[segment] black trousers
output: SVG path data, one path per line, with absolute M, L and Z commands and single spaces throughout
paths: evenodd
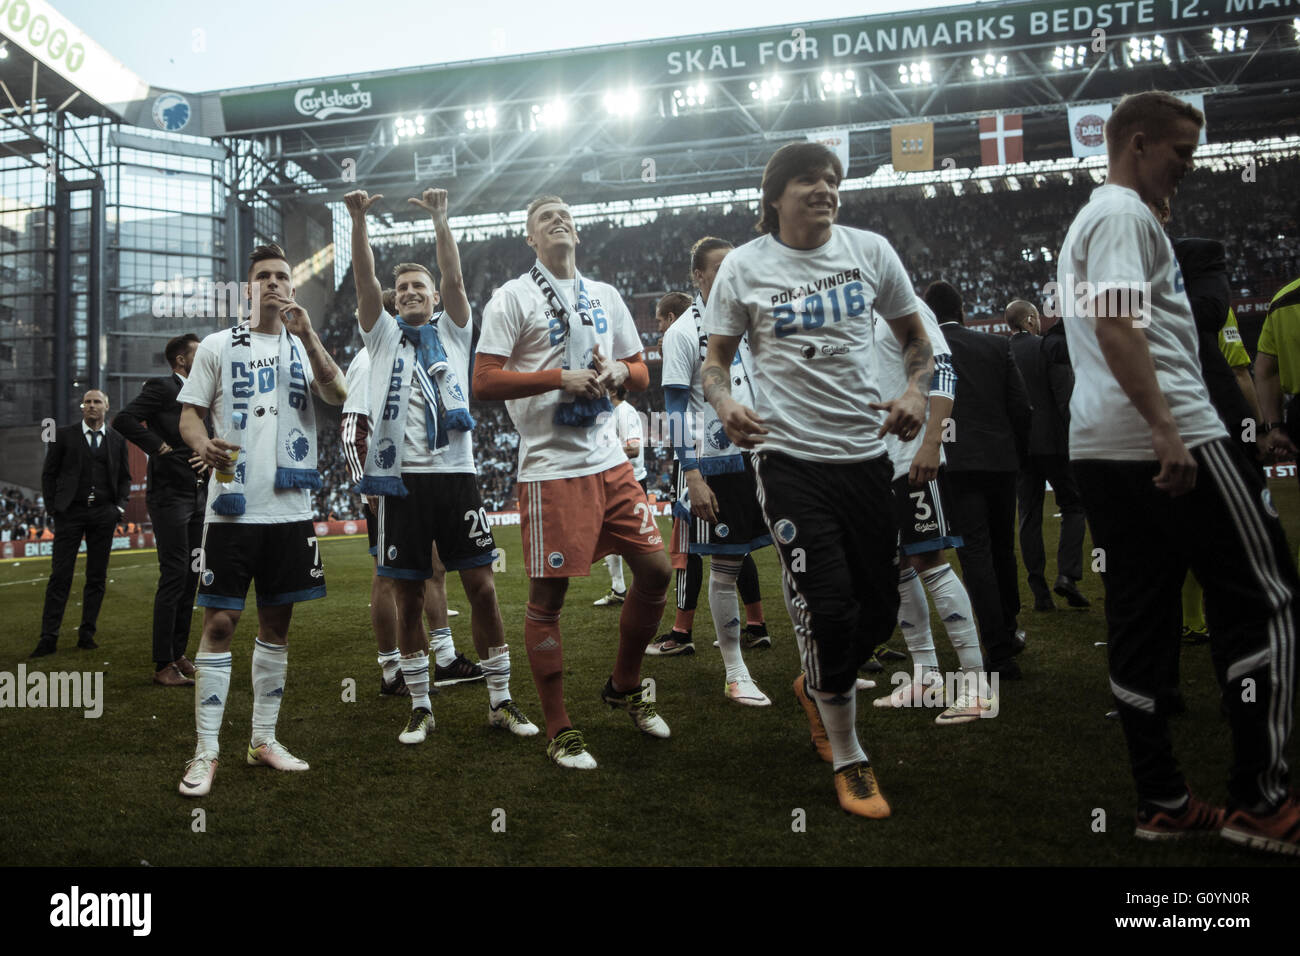
M 157 665 L 169 664 L 185 655 L 190 632 L 194 600 L 199 578 L 195 551 L 201 547 L 206 495 L 192 491 L 189 495 L 172 493 L 149 497 L 147 502 L 154 533 L 159 567 L 159 576 L 153 611 L 153 659 Z
M 1072 462 L 1095 543 L 1104 559 L 1110 685 L 1117 701 L 1139 799 L 1179 798 L 1187 786 L 1173 753 L 1166 715 L 1175 689 L 1168 687 L 1180 647 L 1182 586 L 1189 565 L 1203 586 L 1213 656 L 1226 666 L 1225 702 L 1228 709 L 1235 755 L 1228 782 L 1233 806 L 1276 805 L 1287 795 L 1288 770 L 1283 754 L 1292 723 L 1297 620 L 1295 596 L 1300 586 L 1280 522 L 1260 473 L 1234 444 L 1225 438 L 1193 449 L 1199 468 L 1194 491 L 1175 499 L 1153 487 L 1158 463 L 1079 460 Z
M 1046 559 L 1042 533 L 1045 481 L 1050 482 L 1054 493 L 1056 505 L 1063 518 L 1057 551 L 1057 574 L 1076 582 L 1083 578 L 1083 561 L 1082 556 L 1085 528 L 1085 515 L 1079 492 L 1066 455 L 1032 455 L 1024 464 L 1017 478 L 1020 547 L 1028 582 L 1035 594 L 1048 592 L 1045 575 Z
M 98 614 L 104 598 L 108 564 L 112 541 L 119 515 L 116 505 L 106 500 L 89 507 L 82 503 L 74 503 L 65 511 L 54 515 L 55 529 L 51 575 L 46 590 L 41 629 L 41 639 L 53 642 L 57 640 L 69 595 L 79 547 L 84 537 L 87 547 L 86 579 L 84 585 L 79 640 L 90 639 L 95 634 Z
M 1015 549 L 1016 472 L 946 471 L 946 488 L 950 495 L 949 506 L 957 533 L 962 536 L 964 543 L 957 551 L 961 564 L 963 578 L 972 603 L 985 653 L 986 663 L 1000 662 L 1012 656 L 1013 643 L 1021 607 Z
M 898 533 L 891 487 L 892 465 L 887 455 L 865 461 L 831 464 L 803 461 L 774 451 L 754 454 L 759 502 L 767 525 L 781 558 L 786 603 L 801 644 L 807 687 L 836 694 L 852 693 L 858 671 L 879 644 L 888 640 L 896 625 L 898 609 Z

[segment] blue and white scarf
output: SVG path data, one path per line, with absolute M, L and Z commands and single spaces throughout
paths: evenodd
M 594 348 L 598 343 L 592 314 L 592 307 L 583 279 L 575 270 L 577 301 L 573 308 L 567 307 L 554 284 L 558 282 L 538 260 L 530 271 L 530 276 L 541 290 L 561 324 L 565 350 L 563 365 L 564 370 L 595 369 Z M 594 399 L 562 392 L 560 402 L 554 412 L 554 422 L 558 425 L 587 428 L 594 424 L 602 413 L 612 413 L 612 405 L 607 396 Z
M 449 430 L 470 431 L 476 426 L 468 408 L 467 397 L 450 365 L 438 331 L 438 322 L 444 313 L 438 313 L 427 323 L 415 327 L 385 313 L 378 321 L 393 320 L 401 331 L 399 336 L 371 342 L 370 408 L 374 431 L 369 442 L 363 477 L 355 489 L 362 494 L 406 497 L 408 491 L 401 479 L 406 415 L 413 385 L 418 385 L 424 398 L 426 439 L 431 454 L 440 454 L 449 444 Z M 387 378 L 374 372 L 387 367 L 392 371 Z
M 276 395 L 276 441 L 277 457 L 274 484 L 275 489 L 305 488 L 317 489 L 323 486 L 317 470 L 316 433 L 313 404 L 309 395 L 298 340 L 282 327 L 279 337 L 279 352 L 274 372 Z M 219 494 L 212 506 L 215 513 L 226 515 L 241 515 L 245 513 L 244 481 L 248 470 L 249 444 L 246 438 L 250 402 L 257 390 L 255 377 L 267 370 L 253 368 L 251 331 L 247 320 L 232 329 L 223 342 L 221 360 L 223 393 L 226 397 L 228 416 L 224 438 L 240 446 L 231 483 L 218 484 Z

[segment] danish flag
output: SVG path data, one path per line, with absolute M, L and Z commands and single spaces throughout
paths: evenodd
M 979 129 L 982 165 L 1004 165 L 1024 162 L 1024 150 L 1022 120 L 1022 114 L 1010 113 L 997 113 L 999 114 L 979 118 Z

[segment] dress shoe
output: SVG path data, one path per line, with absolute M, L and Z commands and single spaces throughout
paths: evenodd
M 991 662 L 985 666 L 986 673 L 997 673 L 1001 680 L 1021 680 L 1023 676 L 1019 664 L 1009 657 L 998 661 Z
M 1089 600 L 1080 593 L 1075 583 L 1065 576 L 1059 576 L 1053 589 L 1056 594 L 1066 599 L 1069 606 L 1073 608 L 1087 608 L 1091 606 Z
M 43 638 L 39 640 L 35 649 L 29 656 L 29 658 L 37 658 L 49 655 L 54 654 L 56 650 L 56 645 L 54 641 Z
M 1030 576 L 1029 583 L 1030 589 L 1034 597 L 1034 611 L 1051 611 L 1056 609 L 1051 597 L 1051 592 L 1042 576 Z
M 192 678 L 188 678 L 180 672 L 174 664 L 170 664 L 160 670 L 156 671 L 153 676 L 153 683 L 162 686 L 172 687 L 179 686 L 192 686 L 196 683 Z
M 194 677 L 196 670 L 195 666 L 187 656 L 183 655 L 175 661 L 174 665 L 179 672 L 184 676 L 188 678 Z
M 86 637 L 78 640 L 76 647 L 85 650 L 93 650 L 98 648 L 99 646 L 92 638 Z

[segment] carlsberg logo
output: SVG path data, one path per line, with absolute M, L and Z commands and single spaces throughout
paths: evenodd
M 372 107 L 372 93 L 361 90 L 359 82 L 352 82 L 350 91 L 335 88 L 328 90 L 307 87 L 297 91 L 294 100 L 295 107 L 301 114 L 322 120 L 338 114 L 357 114 Z

